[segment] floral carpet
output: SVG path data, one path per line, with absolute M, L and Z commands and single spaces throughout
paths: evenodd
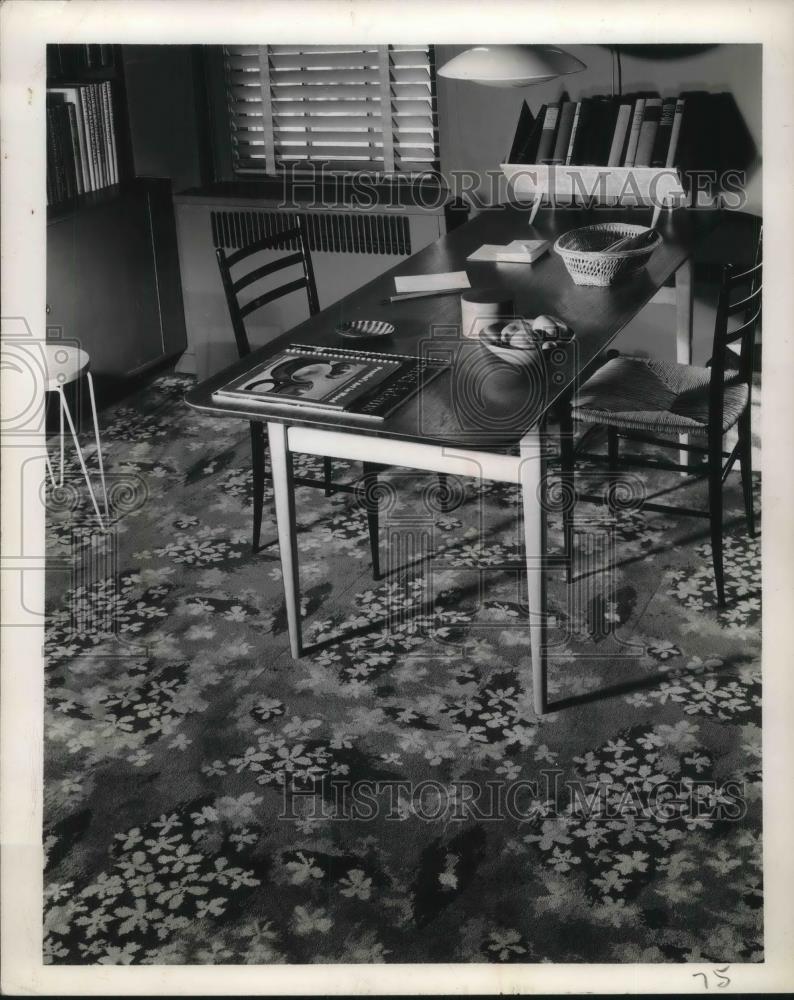
M 716 608 L 706 521 L 645 512 L 641 496 L 674 486 L 688 506 L 705 503 L 703 486 L 656 472 L 637 473 L 613 509 L 581 502 L 576 509 L 576 568 L 570 588 L 558 562 L 548 568 L 551 712 L 539 719 L 532 710 L 518 491 L 513 486 L 460 480 L 443 505 L 435 477 L 392 468 L 381 475 L 381 549 L 388 576 L 372 580 L 365 514 L 359 496 L 301 487 L 297 492 L 304 629 L 314 647 L 297 662 L 289 654 L 271 495 L 267 494 L 262 551 L 251 554 L 250 444 L 246 423 L 197 415 L 182 402 L 189 378 L 166 374 L 102 417 L 112 523 L 107 536 L 98 532 L 79 477 L 48 493 L 48 603 L 45 753 L 45 962 L 99 964 L 382 962 L 757 962 L 763 960 L 760 768 L 760 548 L 745 532 L 737 472 L 726 481 L 726 610 Z M 562 549 L 561 514 L 549 512 L 550 552 Z M 336 461 L 335 478 L 353 482 L 361 469 Z M 298 473 L 319 473 L 319 462 L 298 456 Z M 592 463 L 581 474 L 597 490 L 601 471 Z

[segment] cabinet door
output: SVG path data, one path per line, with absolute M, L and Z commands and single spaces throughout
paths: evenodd
M 165 352 L 158 297 L 157 279 L 148 193 L 137 189 L 98 205 L 84 208 L 48 226 L 48 325 L 60 327 L 61 336 L 80 345 L 91 356 L 92 370 L 99 375 L 121 376 L 130 374 L 162 357 Z
M 46 321 L 48 339 L 77 341 L 77 325 L 75 311 L 75 276 L 72 267 L 68 266 L 67 262 L 74 260 L 76 231 L 72 215 L 49 224 L 47 230 L 47 288 Z

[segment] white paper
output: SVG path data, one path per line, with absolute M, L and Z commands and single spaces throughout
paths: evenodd
M 509 262 L 531 263 L 539 258 L 548 248 L 548 241 L 540 240 L 515 240 L 506 245 L 483 244 L 466 259 L 472 261 Z
M 409 276 L 395 276 L 395 289 L 397 293 L 421 291 L 440 291 L 459 288 L 464 289 L 471 287 L 468 277 L 465 271 Z

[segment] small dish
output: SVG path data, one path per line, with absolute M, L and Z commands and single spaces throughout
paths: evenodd
M 533 321 L 522 319 L 514 320 L 506 324 L 494 323 L 482 330 L 479 338 L 484 347 L 502 360 L 516 367 L 524 367 L 537 362 L 537 358 L 544 352 L 551 350 L 573 339 L 573 332 L 562 320 L 545 316 Z M 512 337 L 515 341 L 514 345 L 510 343 Z
M 390 336 L 394 333 L 395 329 L 394 325 L 388 321 L 378 320 L 353 320 L 348 322 L 340 323 L 336 326 L 335 331 L 341 337 L 352 340 L 369 340 L 378 339 Z
M 526 367 L 537 362 L 543 343 L 541 339 L 534 340 L 529 346 L 512 347 L 501 342 L 501 337 L 504 323 L 496 323 L 490 325 L 481 331 L 479 337 L 481 344 L 501 360 L 515 367 Z

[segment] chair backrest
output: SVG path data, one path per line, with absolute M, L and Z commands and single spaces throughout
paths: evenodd
M 244 321 L 247 316 L 271 302 L 302 288 L 306 288 L 310 316 L 319 312 L 319 303 L 304 221 L 300 216 L 295 226 L 259 240 L 229 254 L 222 248 L 215 248 L 225 295 L 240 358 L 249 354 L 251 349 Z M 298 264 L 302 266 L 303 273 L 301 277 L 269 290 L 241 304 L 239 294 L 245 289 L 257 282 L 281 270 Z M 237 265 L 241 265 L 260 252 L 274 249 L 285 249 L 294 251 L 253 269 L 240 274 Z M 232 275 L 233 267 L 240 276 L 235 279 Z
M 755 335 L 761 321 L 762 301 L 762 228 L 758 236 L 753 266 L 740 272 L 731 265 L 723 267 L 718 301 L 711 361 L 710 394 L 709 405 L 710 423 L 716 432 L 721 432 L 725 383 L 752 385 Z M 740 316 L 738 326 L 731 321 Z M 739 345 L 738 355 L 733 345 Z

